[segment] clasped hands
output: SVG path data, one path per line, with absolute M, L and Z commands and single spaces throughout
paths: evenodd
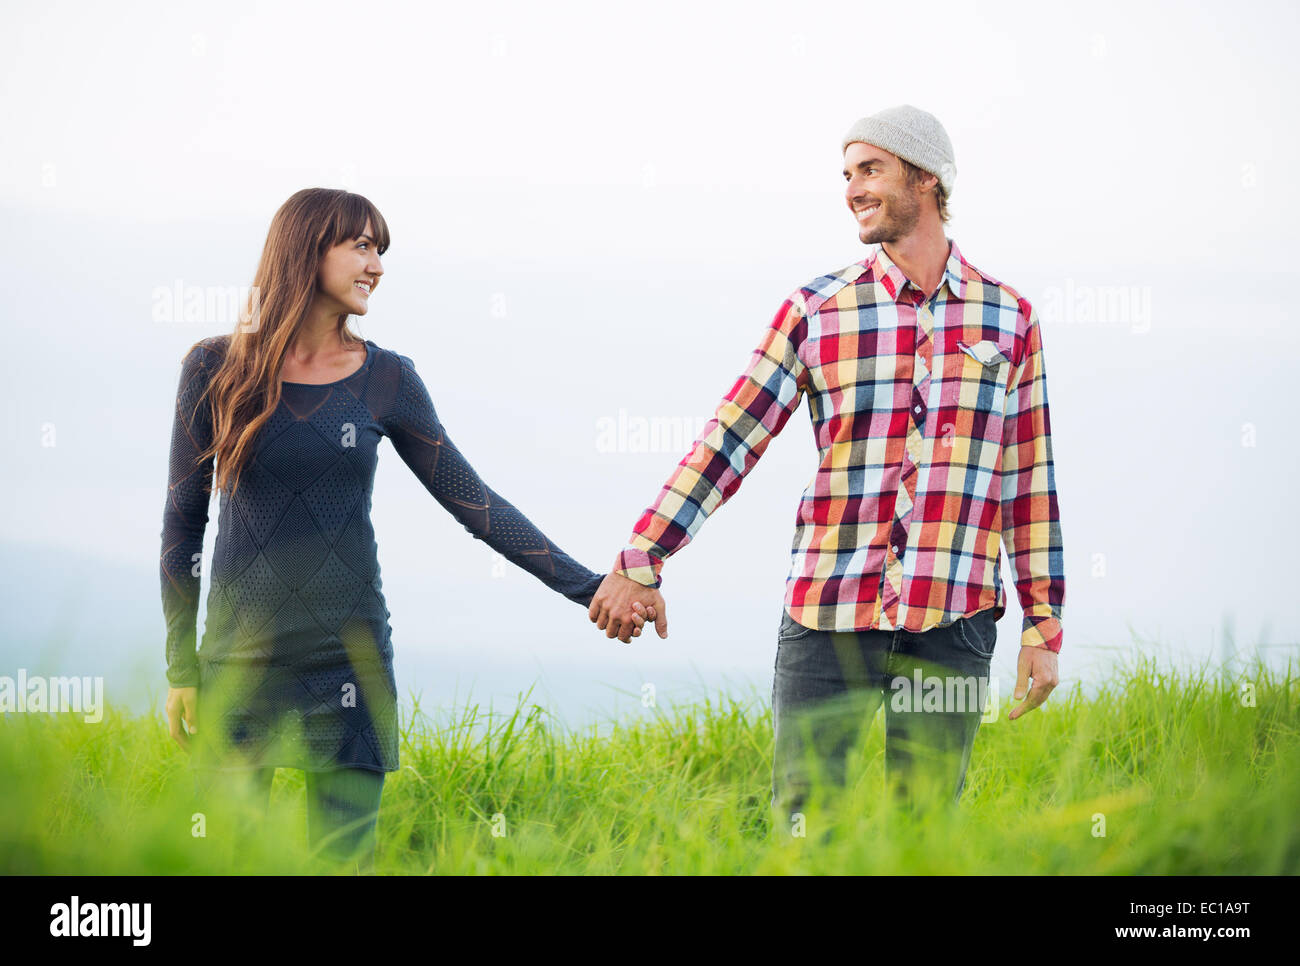
M 640 636 L 641 629 L 647 620 L 654 623 L 660 638 L 667 638 L 666 604 L 662 595 L 657 588 L 646 586 L 619 574 L 610 573 L 603 580 L 592 600 L 589 610 L 589 619 L 611 639 L 617 637 L 622 643 L 629 643 L 631 638 Z

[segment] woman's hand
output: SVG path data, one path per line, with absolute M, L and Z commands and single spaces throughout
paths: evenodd
M 165 708 L 171 737 L 186 751 L 190 751 L 189 736 L 197 733 L 198 717 L 198 687 L 169 687 Z M 181 728 L 183 719 L 186 728 Z
M 621 575 L 611 573 L 606 576 L 593 598 L 589 611 L 589 619 L 610 638 L 618 637 L 623 643 L 629 643 L 632 637 L 639 636 L 640 630 L 647 618 L 654 622 L 661 638 L 667 638 L 666 604 L 662 595 L 656 588 L 647 587 Z
M 647 608 L 639 601 L 633 600 L 632 607 L 634 611 L 633 619 L 635 623 L 635 627 L 632 633 L 632 637 L 636 637 L 640 636 L 642 628 L 646 622 L 655 623 L 657 618 L 657 612 L 653 605 Z

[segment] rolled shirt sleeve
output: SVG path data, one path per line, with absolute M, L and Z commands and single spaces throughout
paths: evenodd
M 1040 326 L 1035 310 L 1023 299 L 1022 309 L 1028 316 L 1023 359 L 1013 372 L 1007 393 L 1003 435 L 1001 496 L 1002 534 L 1023 613 L 1021 644 L 1060 652 L 1062 644 L 1062 608 L 1064 600 L 1063 552 L 1053 464 L 1049 414 Z
M 743 480 L 796 409 L 807 387 L 808 369 L 797 352 L 807 333 L 804 299 L 798 293 L 785 300 L 766 329 L 744 372 L 739 376 L 693 444 L 691 451 L 680 461 L 650 507 L 641 515 L 625 548 L 617 554 L 612 571 L 647 586 L 660 587 L 662 563 L 692 540 L 707 517 L 737 492 Z

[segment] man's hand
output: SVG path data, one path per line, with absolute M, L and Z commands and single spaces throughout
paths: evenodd
M 1009 713 L 1008 720 L 1014 720 L 1026 712 L 1035 709 L 1044 702 L 1058 683 L 1058 654 L 1043 647 L 1022 646 L 1019 654 L 1017 683 L 1013 695 L 1016 700 L 1025 699 Z M 1030 677 L 1034 680 L 1032 688 L 1027 688 Z
M 657 588 L 649 587 L 621 575 L 612 573 L 605 577 L 592 600 L 589 610 L 589 619 L 611 639 L 616 637 L 624 643 L 629 643 L 633 636 L 639 636 L 640 628 L 646 618 L 653 620 L 660 637 L 667 638 L 666 603 Z M 637 603 L 644 609 L 646 617 L 635 607 Z
M 197 733 L 198 717 L 198 687 L 185 687 L 181 688 L 169 687 L 165 708 L 171 737 L 186 751 L 190 751 L 189 736 Z M 181 726 L 182 718 L 189 732 Z

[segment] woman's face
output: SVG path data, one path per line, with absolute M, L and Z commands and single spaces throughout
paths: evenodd
M 354 239 L 337 244 L 326 252 L 319 270 L 317 299 L 331 300 L 336 303 L 340 314 L 365 315 L 368 309 L 368 301 L 383 271 L 373 236 L 372 224 L 368 219 L 363 233 Z

